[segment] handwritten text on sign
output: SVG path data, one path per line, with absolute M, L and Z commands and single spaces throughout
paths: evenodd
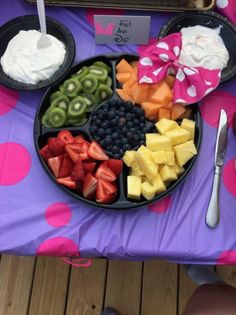
M 97 44 L 148 44 L 149 40 L 150 16 L 126 16 L 104 15 L 94 15 L 95 39 Z

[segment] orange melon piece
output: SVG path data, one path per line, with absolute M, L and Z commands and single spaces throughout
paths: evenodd
M 159 109 L 158 118 L 159 120 L 163 118 L 170 119 L 171 115 L 171 110 L 167 108 L 166 108 L 163 107 Z
M 150 101 L 157 102 L 157 103 L 161 103 L 165 106 L 172 100 L 173 96 L 172 92 L 168 84 L 164 81 L 160 84 L 160 85 L 150 96 Z
M 125 93 L 123 89 L 115 89 L 116 93 L 118 94 L 120 98 L 126 102 L 130 101 L 133 102 L 133 101 L 129 95 Z
M 178 118 L 181 119 L 186 118 L 190 119 L 191 118 L 192 110 L 192 109 L 187 106 L 185 108 L 185 112 Z
M 172 90 L 175 81 L 175 77 L 171 75 L 168 75 L 165 79 L 165 81 L 169 86 Z
M 138 61 L 133 61 L 130 63 L 133 68 L 137 68 Z
M 171 119 L 174 120 L 180 119 L 181 115 L 183 115 L 184 114 L 186 110 L 185 106 L 184 106 L 180 103 L 177 103 L 173 104 L 173 106 L 171 112 Z
M 131 95 L 134 101 L 139 104 L 146 101 L 147 99 L 148 92 L 149 88 L 149 84 L 140 84 L 136 83 L 130 88 L 131 92 Z
M 133 86 L 136 82 L 137 84 L 137 74 L 133 73 L 131 73 L 129 79 L 124 83 L 128 86 L 126 87 L 130 87 Z
M 124 59 L 122 59 L 116 66 L 117 73 L 118 72 L 132 72 L 133 70 L 132 66 Z
M 143 102 L 142 101 L 141 106 L 144 111 L 146 119 L 147 118 L 151 120 L 156 121 L 158 120 L 158 114 L 159 110 L 162 106 L 162 104 L 158 104 L 150 102 Z
M 131 74 L 132 73 L 125 72 L 121 72 L 119 73 L 120 72 L 116 73 L 116 79 L 117 79 L 119 83 L 124 84 L 129 78 Z

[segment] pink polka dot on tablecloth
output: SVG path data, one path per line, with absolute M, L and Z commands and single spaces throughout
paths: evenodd
M 148 46 L 146 45 L 139 45 L 137 49 L 139 55 L 142 55 L 144 53 Z M 150 38 L 149 40 L 149 44 L 147 45 L 155 44 L 153 43 L 157 42 L 157 39 L 155 38 Z
M 16 105 L 20 95 L 18 91 L 11 90 L 6 88 L 2 86 L 0 86 L 0 116 L 3 115 L 7 114 L 10 111 L 15 108 Z
M 159 214 L 160 213 L 164 213 L 170 208 L 171 202 L 171 198 L 172 197 L 168 196 L 163 199 L 162 199 L 159 201 L 148 206 L 148 209 L 151 211 Z
M 235 164 L 235 160 L 236 158 L 229 160 L 225 165 L 223 169 L 223 181 L 226 188 L 232 195 L 236 196 L 236 175 Z
M 67 224 L 68 224 L 71 219 L 72 213 L 71 209 L 66 203 L 62 202 L 57 202 L 52 204 L 46 209 L 45 215 L 46 219 L 46 220 L 48 224 L 54 227 L 61 227 Z
M 236 251 L 234 250 L 227 250 L 229 251 L 225 251 L 221 253 L 217 260 L 217 264 L 236 264 Z
M 78 247 L 76 243 L 72 240 L 66 237 L 58 236 L 60 237 L 51 238 L 46 240 L 40 244 L 36 252 L 37 255 L 42 256 L 59 256 L 59 257 L 63 256 L 68 257 L 76 257 L 80 256 Z
M 31 165 L 31 156 L 27 149 L 23 145 L 13 142 L 8 142 L 0 144 L 0 185 L 6 186 L 10 185 L 14 185 L 22 180 L 28 175 Z
M 122 15 L 124 14 L 124 10 L 120 9 L 98 9 L 94 8 L 96 9 L 87 9 L 86 12 L 86 17 L 89 24 L 93 27 L 94 25 L 94 18 L 93 20 L 94 15 Z
M 232 127 L 232 121 L 234 112 L 236 112 L 236 97 L 229 93 L 222 91 L 215 91 L 217 92 L 213 92 L 209 95 L 204 98 L 200 107 L 201 112 L 203 120 L 208 124 L 213 127 L 217 128 L 218 126 L 219 117 L 220 113 L 220 110 L 223 109 L 227 112 L 228 119 L 228 123 L 229 127 Z

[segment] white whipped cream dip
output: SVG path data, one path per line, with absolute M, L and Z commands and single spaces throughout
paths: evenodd
M 51 45 L 45 48 L 37 49 L 37 42 L 41 36 L 41 32 L 34 30 L 26 31 L 22 30 L 14 37 L 10 41 L 4 54 L 1 58 L 1 63 L 3 70 L 8 76 L 17 81 L 30 84 L 35 84 L 43 80 L 50 78 L 59 68 L 63 62 L 65 57 L 66 51 L 64 44 L 52 35 L 47 35 L 51 41 Z
M 196 25 L 198 26 L 189 27 L 181 29 L 182 37 L 182 48 L 179 60 L 179 62 L 188 66 L 193 67 L 203 67 L 211 70 L 216 69 L 224 69 L 227 65 L 229 58 L 229 54 L 222 39 L 220 35 L 219 36 L 221 27 L 214 29 L 202 26 Z

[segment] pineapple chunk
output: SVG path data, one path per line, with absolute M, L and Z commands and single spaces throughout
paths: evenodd
M 149 200 L 153 199 L 156 193 L 156 191 L 155 187 L 150 184 L 150 183 L 146 181 L 141 184 L 141 192 L 144 197 L 148 200 Z
M 170 167 L 166 165 L 162 167 L 159 172 L 162 180 L 165 182 L 170 181 L 176 180 L 177 179 L 177 175 L 175 171 Z
M 123 157 L 123 162 L 129 167 L 130 167 L 134 160 L 135 159 L 136 151 L 126 151 Z
M 154 134 L 146 134 L 146 147 L 152 151 L 171 151 L 172 149 L 171 141 L 170 138 L 167 137 L 162 135 L 153 133 Z
M 137 159 L 136 159 L 132 162 L 131 167 L 131 175 L 140 176 L 144 175 L 144 172 L 140 169 Z
M 174 165 L 175 163 L 175 159 L 174 152 L 172 151 L 168 152 L 162 151 L 155 151 L 157 152 L 152 152 L 152 157 L 155 163 L 159 164 Z
M 175 129 L 179 127 L 179 125 L 174 121 L 169 119 L 163 118 L 159 120 L 155 125 L 158 131 L 159 132 L 163 135 L 165 135 L 166 132 L 172 129 Z
M 193 156 L 197 154 L 197 151 L 195 145 L 191 139 L 190 141 L 174 146 L 174 150 L 176 159 L 179 166 L 182 166 L 190 160 Z
M 175 158 L 173 150 L 172 152 L 165 152 L 166 158 L 166 165 L 167 165 L 171 166 L 175 164 Z
M 139 176 L 129 176 L 131 175 L 127 176 L 127 192 L 128 198 L 139 200 L 141 196 L 141 177 Z
M 147 148 L 146 146 L 142 145 L 141 145 L 137 151 L 138 152 L 147 157 L 148 158 L 152 158 L 152 151 Z
M 190 132 L 190 136 L 189 140 L 194 140 L 195 134 L 195 122 L 192 120 L 184 118 L 182 121 L 181 126 L 184 129 L 189 131 Z
M 166 191 L 166 187 L 159 174 L 158 172 L 156 176 L 152 181 L 152 185 L 154 186 L 155 190 L 155 191 L 157 194 L 162 192 L 165 191 Z
M 173 171 L 176 172 L 177 176 L 181 175 L 185 170 L 185 169 L 177 164 L 172 165 L 174 166 L 170 166 Z
M 173 146 L 176 145 L 183 143 L 189 140 L 190 136 L 190 132 L 189 131 L 184 129 L 180 127 L 178 129 L 174 129 L 167 132 L 166 131 L 166 136 L 170 138 Z
M 137 151 L 137 159 L 139 167 L 143 172 L 146 177 L 151 180 L 153 178 L 154 178 L 157 173 L 158 169 L 158 165 L 156 164 L 155 164 L 150 155 L 145 153 L 146 152 L 146 148 L 143 146 L 141 146 Z

